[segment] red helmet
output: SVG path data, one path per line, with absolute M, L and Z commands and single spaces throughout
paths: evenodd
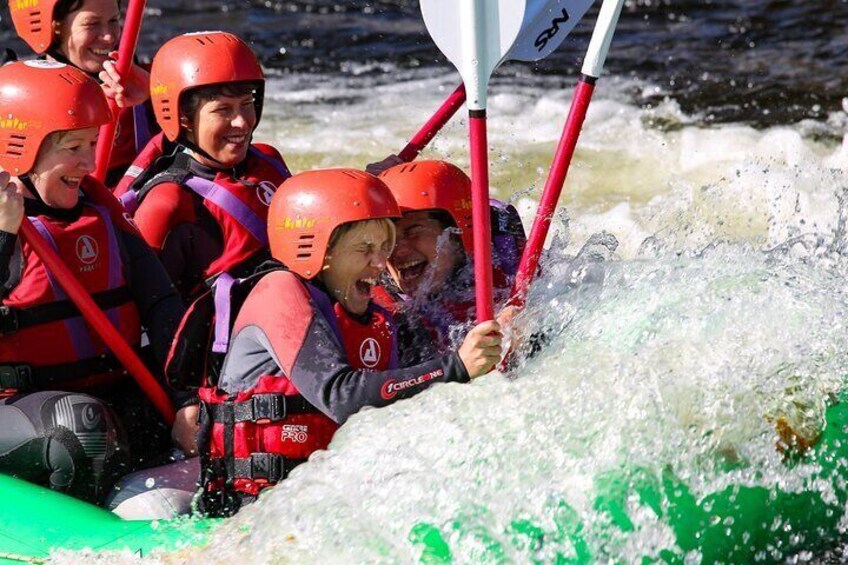
M 448 213 L 459 230 L 463 248 L 470 258 L 473 254 L 471 182 L 468 176 L 459 168 L 446 161 L 416 161 L 416 162 L 397 165 L 383 172 L 380 177 L 391 190 L 403 212 L 433 210 L 440 210 Z
M 110 121 L 112 117 L 106 98 L 100 85 L 88 75 L 72 66 L 54 62 L 37 60 L 11 63 L 0 67 L 0 167 L 16 176 L 27 173 L 32 169 L 42 142 L 51 133 L 99 126 Z
M 180 132 L 179 107 L 181 97 L 188 90 L 204 86 L 236 82 L 251 81 L 257 83 L 256 106 L 257 125 L 261 116 L 264 93 L 264 76 L 256 56 L 247 44 L 235 35 L 224 32 L 216 31 L 183 34 L 168 41 L 159 50 L 153 60 L 150 76 L 151 99 L 156 119 L 166 137 L 172 141 L 176 140 Z
M 312 279 L 321 272 L 331 235 L 336 228 L 344 224 L 364 220 L 383 218 L 399 218 L 401 214 L 397 203 L 386 185 L 374 176 L 359 170 L 341 168 L 312 171 L 298 174 L 286 180 L 276 192 L 271 202 L 268 217 L 269 242 L 272 256 L 283 263 L 293 272 L 307 279 Z
M 53 17 L 54 9 L 59 0 L 9 0 L 8 5 L 14 27 L 18 36 L 22 38 L 38 55 L 47 51 L 53 40 Z

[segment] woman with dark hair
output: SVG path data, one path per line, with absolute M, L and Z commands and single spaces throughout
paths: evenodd
M 264 75 L 252 50 L 239 37 L 223 32 L 204 32 L 179 36 L 165 43 L 156 55 L 151 68 L 151 101 L 165 140 L 157 140 L 170 149 L 150 164 L 120 198 L 133 217 L 147 243 L 156 250 L 178 290 L 187 300 L 224 271 L 235 277 L 248 274 L 268 257 L 266 223 L 268 206 L 277 186 L 291 175 L 275 148 L 262 144 L 252 144 L 252 136 L 261 116 L 264 93 Z
M 155 125 L 143 103 L 149 98 L 148 88 L 149 80 L 147 72 L 135 65 L 127 77 L 119 77 L 115 67 L 114 58 L 121 31 L 119 3 L 115 0 L 42 0 L 38 2 L 22 2 L 10 0 L 9 7 L 16 32 L 37 54 L 75 67 L 101 81 L 107 96 L 113 98 L 122 110 L 118 117 L 118 128 L 109 166 L 106 182 L 107 186 L 114 185 L 147 142 Z

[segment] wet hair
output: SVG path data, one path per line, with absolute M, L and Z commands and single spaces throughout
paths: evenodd
M 52 18 L 53 21 L 61 21 L 70 14 L 79 10 L 83 7 L 85 0 L 60 0 L 54 7 Z M 116 0 L 116 3 L 120 11 L 121 5 L 120 0 Z
M 375 223 L 384 229 L 389 236 L 393 248 L 396 240 L 396 228 L 394 222 L 386 218 L 376 218 L 378 219 L 362 220 L 343 224 L 335 228 L 330 237 L 327 248 L 328 252 L 347 234 L 355 230 L 364 229 L 373 223 Z
M 235 97 L 245 96 L 249 94 L 255 94 L 259 85 L 256 81 L 242 81 L 240 82 L 234 82 L 204 86 L 192 89 L 184 93 L 181 97 L 179 104 L 179 115 L 190 123 L 194 121 L 195 116 L 201 105 L 220 96 Z

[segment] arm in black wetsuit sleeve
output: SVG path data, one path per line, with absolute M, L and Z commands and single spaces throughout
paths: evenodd
M 470 380 L 463 364 L 456 353 L 451 352 L 410 367 L 380 371 L 355 369 L 348 364 L 343 347 L 339 344 L 322 314 L 316 312 L 299 353 L 289 374 L 292 381 L 306 399 L 339 424 L 366 406 L 382 407 L 400 399 L 410 397 L 422 391 L 434 382 L 466 382 Z
M 131 293 L 138 308 L 142 324 L 146 328 L 160 373 L 165 362 L 173 337 L 185 311 L 185 307 L 160 261 L 140 236 L 125 231 L 117 230 Z
M 312 301 L 303 283 L 290 273 L 279 271 L 265 276 L 252 291 L 240 310 L 233 329 L 233 336 L 220 381 L 222 387 L 230 392 L 242 391 L 254 386 L 260 376 L 281 373 L 289 377 L 300 393 L 312 404 L 336 422 L 341 423 L 365 406 L 385 406 L 396 400 L 414 395 L 434 382 L 467 382 L 469 377 L 459 357 L 452 352 L 406 368 L 381 371 L 355 369 L 348 363 L 344 349 L 325 318 Z

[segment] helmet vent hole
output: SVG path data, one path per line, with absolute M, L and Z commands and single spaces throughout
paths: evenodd
M 305 240 L 312 240 L 315 238 L 314 234 L 302 234 L 299 239 L 302 241 Z
M 312 255 L 311 251 L 307 253 L 299 253 L 296 255 L 297 259 L 309 259 Z

